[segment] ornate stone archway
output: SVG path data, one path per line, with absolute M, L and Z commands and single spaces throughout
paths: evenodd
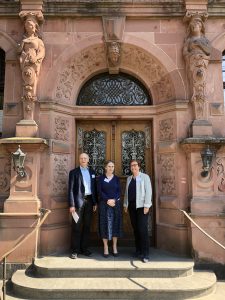
M 158 104 L 168 102 L 174 100 L 179 100 L 186 99 L 186 93 L 183 81 L 176 67 L 165 53 L 154 45 L 142 40 L 139 47 L 137 38 L 128 37 L 125 41 L 122 46 L 120 70 L 125 73 L 131 74 L 142 82 L 151 92 L 153 99 L 153 104 Z M 45 81 L 42 95 L 52 100 L 70 105 L 75 105 L 80 89 L 87 80 L 94 75 L 99 73 L 106 72 L 108 67 L 107 64 L 104 45 L 98 36 L 90 42 L 83 41 L 83 45 L 65 50 L 63 54 L 58 59 L 53 69 L 49 72 Z

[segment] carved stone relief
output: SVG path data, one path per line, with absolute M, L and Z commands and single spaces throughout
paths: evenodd
M 172 140 L 176 137 L 175 136 L 174 119 L 171 118 L 167 119 L 159 121 L 159 138 L 161 141 L 168 140 Z
M 200 120 L 204 119 L 204 121 L 208 119 L 207 103 L 206 94 L 206 84 L 207 68 L 209 61 L 211 52 L 211 48 L 209 40 L 205 36 L 205 26 L 204 24 L 207 18 L 207 13 L 192 13 L 188 12 L 185 17 L 184 21 L 188 22 L 188 32 L 187 37 L 184 43 L 183 54 L 185 58 L 188 73 L 193 92 L 191 100 L 193 104 L 195 119 Z
M 160 176 L 161 184 L 161 194 L 164 195 L 176 195 L 176 178 L 175 173 L 176 175 L 175 164 L 175 155 L 173 154 L 160 154 L 159 158 L 160 170 L 161 178 Z
M 62 103 L 73 104 L 74 102 L 75 87 L 91 74 L 96 72 L 98 70 L 104 70 L 107 66 L 105 51 L 103 45 L 100 45 L 88 48 L 81 52 L 75 55 L 74 59 L 61 71 L 58 78 L 56 87 L 55 98 Z M 147 52 L 134 46 L 124 44 L 121 50 L 121 62 L 120 64 L 123 69 L 135 70 L 135 73 L 140 74 L 144 77 L 147 85 L 153 89 L 155 96 L 159 102 L 172 100 L 174 96 L 174 88 L 170 77 L 162 65 Z
M 0 194 L 5 194 L 9 193 L 10 187 L 11 169 L 11 162 L 10 158 L 1 157 L 0 160 L 0 167 L 1 165 L 0 172 Z
M 107 53 L 108 63 L 109 67 L 118 67 L 120 63 L 121 53 L 121 46 L 119 42 L 115 41 L 112 42 L 108 43 L 107 44 Z
M 106 67 L 106 59 L 103 45 L 98 46 L 89 48 L 75 55 L 75 57 L 63 71 L 59 75 L 56 91 L 55 97 L 60 101 L 68 104 L 73 103 L 73 89 L 77 81 L 81 81 L 82 79 L 86 78 L 87 74 L 91 74 L 98 68 L 102 68 L 102 69 Z
M 21 42 L 18 46 L 18 51 L 21 70 L 22 74 L 23 84 L 23 93 L 22 98 L 24 110 L 24 119 L 29 120 L 33 120 L 34 107 L 34 103 L 37 98 L 36 92 L 39 75 L 42 62 L 45 56 L 45 47 L 43 42 L 39 34 L 39 23 L 43 21 L 43 16 L 41 12 L 21 12 L 20 16 L 24 23 L 25 34 Z
M 69 171 L 69 156 L 67 155 L 54 155 L 53 158 L 54 162 L 53 175 L 53 194 L 59 196 L 63 195 L 66 196 L 67 192 L 67 186 Z
M 54 139 L 64 141 L 69 141 L 69 120 L 61 117 L 56 117 L 55 120 L 54 137 Z
M 217 185 L 216 189 L 218 192 L 225 193 L 225 159 L 224 157 L 222 158 L 217 158 L 216 161 L 216 171 L 217 181 Z
M 166 72 L 166 71 L 154 58 L 144 51 L 138 48 L 134 47 L 130 45 L 124 45 L 122 49 L 122 63 L 123 67 L 135 69 L 135 72 L 143 75 L 148 81 L 148 85 L 152 87 L 157 95 L 159 101 L 163 101 L 172 99 L 173 95 L 173 85 L 170 78 Z

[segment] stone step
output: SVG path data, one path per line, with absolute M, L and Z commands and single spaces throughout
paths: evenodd
M 168 255 L 157 252 L 151 254 L 151 258 L 150 262 L 145 264 L 138 259 L 132 259 L 131 256 L 126 253 L 121 253 L 120 256 L 115 258 L 111 256 L 107 259 L 96 253 L 91 257 L 80 256 L 78 259 L 72 260 L 68 257 L 64 256 L 60 257 L 46 257 L 39 259 L 35 259 L 34 264 L 37 276 L 42 277 L 109 277 L 128 277 L 169 278 L 189 276 L 192 275 L 194 263 L 191 259 Z
M 39 278 L 28 276 L 24 270 L 19 270 L 12 276 L 13 291 L 17 297 L 23 297 L 27 299 L 90 299 L 94 300 L 113 299 L 135 299 L 146 300 L 144 299 L 159 300 L 182 300 L 205 296 L 213 292 L 216 284 L 216 276 L 210 272 L 195 272 L 191 275 L 186 277 L 168 278 L 137 278 L 133 277 L 127 278 L 108 278 L 107 275 L 103 278 Z

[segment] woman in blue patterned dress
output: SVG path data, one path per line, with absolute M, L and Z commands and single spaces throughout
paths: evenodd
M 108 241 L 111 240 L 113 241 L 113 255 L 118 257 L 117 245 L 117 241 L 118 237 L 121 237 L 122 231 L 122 217 L 120 199 L 120 182 L 118 177 L 114 173 L 114 169 L 115 167 L 113 161 L 107 161 L 105 164 L 105 174 L 100 176 L 98 180 L 99 207 L 99 229 L 100 237 L 102 238 L 104 246 L 104 251 L 103 256 L 107 258 L 109 256 Z

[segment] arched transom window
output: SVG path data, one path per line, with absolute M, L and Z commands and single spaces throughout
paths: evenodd
M 152 103 L 150 92 L 145 88 L 143 84 L 131 76 L 123 73 L 116 75 L 105 73 L 100 75 L 95 76 L 85 83 L 80 92 L 78 97 L 77 104 L 85 106 L 123 106 L 130 105 L 134 106 L 147 105 L 151 105 Z

